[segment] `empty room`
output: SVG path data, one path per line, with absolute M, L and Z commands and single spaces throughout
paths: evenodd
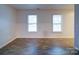
M 74 5 L 72 4 L 13 4 L 7 5 L 9 4 L 5 5 L 7 4 L 3 5 L 4 4 L 0 5 L 0 55 L 73 55 L 77 53 L 75 49 L 76 49 L 78 48 L 74 47 L 78 45 L 74 44 L 74 39 L 75 41 L 74 36 Z

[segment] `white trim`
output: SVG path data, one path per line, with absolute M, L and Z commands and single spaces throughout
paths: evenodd
M 11 42 L 17 38 L 15 36 L 14 38 L 10 38 L 12 39 L 0 46 L 0 48 L 2 48 Z
M 75 49 L 79 51 L 79 48 L 75 47 Z

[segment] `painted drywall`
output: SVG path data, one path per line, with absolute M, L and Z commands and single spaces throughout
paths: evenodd
M 17 13 L 16 28 L 16 32 L 15 30 L 16 34 L 16 37 L 19 38 L 73 38 L 74 36 L 74 9 L 70 10 L 55 10 L 51 9 L 53 10 L 18 10 Z M 63 16 L 63 25 L 62 28 L 63 26 L 63 31 L 60 33 L 53 33 L 52 30 L 52 15 L 55 14 L 62 14 Z M 29 31 L 28 33 L 28 26 L 27 19 L 28 21 L 27 16 L 28 15 L 30 14 L 36 14 L 38 19 L 37 20 L 37 25 L 38 23 L 37 28 L 37 32 L 33 33 L 35 32 L 30 33 Z
M 7 5 L 0 5 L 0 48 L 4 46 L 14 39 L 14 24 L 15 14 L 15 10 L 9 6 Z
M 74 38 L 75 44 L 75 48 L 79 50 L 79 5 L 75 5 L 75 40 Z

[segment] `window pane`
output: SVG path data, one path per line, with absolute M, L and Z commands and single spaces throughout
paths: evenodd
M 37 25 L 35 24 L 29 24 L 28 27 L 28 31 L 31 32 L 36 32 L 37 30 Z
M 37 15 L 28 15 L 28 23 L 37 23 Z
M 37 15 L 28 15 L 28 31 L 31 32 L 36 32 L 37 30 Z
M 61 23 L 61 21 L 62 15 L 53 15 L 53 23 Z
M 62 24 L 62 15 L 53 15 L 53 32 L 61 32 L 62 30 L 61 26 Z
M 56 24 L 58 25 L 54 24 L 53 25 L 53 32 L 61 32 L 61 24 Z

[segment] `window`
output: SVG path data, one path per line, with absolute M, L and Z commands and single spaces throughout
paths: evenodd
M 53 32 L 61 32 L 62 31 L 62 27 L 61 29 L 62 25 L 62 15 L 53 15 Z
M 28 32 L 37 32 L 37 15 L 28 15 Z

